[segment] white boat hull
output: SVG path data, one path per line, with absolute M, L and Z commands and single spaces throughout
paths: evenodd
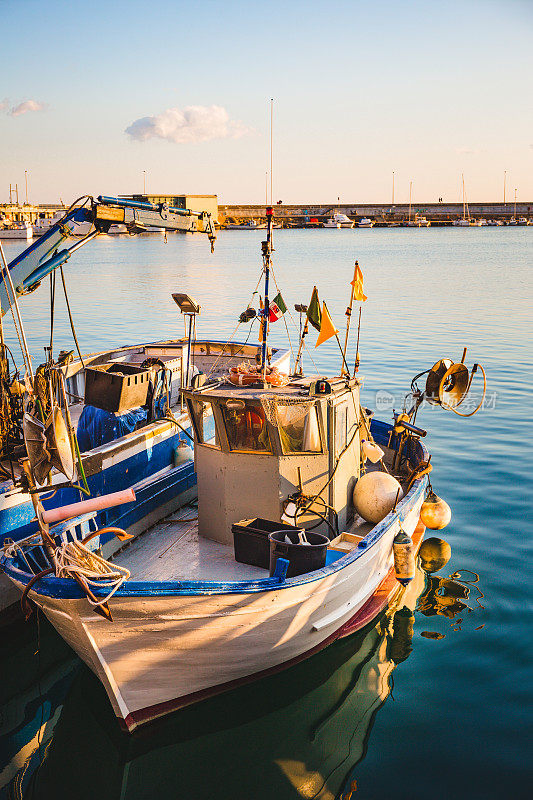
M 398 519 L 393 519 L 381 537 L 355 560 L 346 557 L 346 566 L 338 569 L 322 576 L 321 571 L 285 581 L 278 590 L 238 592 L 238 586 L 226 592 L 189 592 L 178 583 L 175 591 L 164 595 L 147 591 L 131 596 L 114 596 L 109 603 L 114 622 L 110 623 L 92 612 L 85 599 L 52 598 L 31 590 L 31 596 L 63 637 L 96 674 L 104 685 L 116 714 L 131 732 L 138 725 L 222 690 L 291 664 L 325 646 L 368 600 L 387 575 L 392 565 L 392 541 L 399 528 Z M 402 522 L 402 528 L 411 536 L 416 527 L 423 498 L 421 493 Z

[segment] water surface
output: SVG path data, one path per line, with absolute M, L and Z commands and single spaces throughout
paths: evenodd
M 529 796 L 531 783 L 532 644 L 529 576 L 533 553 L 530 521 L 531 449 L 528 445 L 531 418 L 531 228 L 275 231 L 274 275 L 296 325 L 289 318 L 293 347 L 297 346 L 295 303 L 307 303 L 315 283 L 342 334 L 355 258 L 359 260 L 369 300 L 363 306 L 360 351 L 365 405 L 376 407 L 384 420 L 400 407 L 412 377 L 442 357 L 458 360 L 468 345 L 467 363 L 482 362 L 489 378 L 486 407 L 478 415 L 466 420 L 439 409 L 422 409 L 418 423 L 429 429 L 426 441 L 432 454 L 434 488 L 452 507 L 452 522 L 443 534 L 452 547 L 452 559 L 440 574 L 443 578 L 458 569 L 478 573 L 484 596 L 481 609 L 470 594 L 467 604 L 474 609 L 456 617 L 416 615 L 411 654 L 384 675 L 384 701 L 372 704 L 359 747 L 361 716 L 370 697 L 367 683 L 356 683 L 383 643 L 383 629 L 328 649 L 317 664 L 313 659 L 300 667 L 298 674 L 234 693 L 212 706 L 195 707 L 129 741 L 121 737 L 88 670 L 78 670 L 70 693 L 49 700 L 52 678 L 38 690 L 34 679 L 31 712 L 30 691 L 9 677 L 10 710 L 35 721 L 44 712 L 51 762 L 46 767 L 45 749 L 35 750 L 35 742 L 20 757 L 19 783 L 3 780 L 6 797 L 21 783 L 36 798 L 54 790 L 60 796 L 59 773 L 52 768 L 59 748 L 73 737 L 97 736 L 106 758 L 93 745 L 76 753 L 83 782 L 98 774 L 104 762 L 110 771 L 105 797 L 213 797 L 203 769 L 219 773 L 217 797 L 504 798 Z M 74 255 L 65 270 L 76 327 L 83 351 L 183 335 L 183 322 L 170 292 L 188 291 L 203 305 L 198 319 L 198 336 L 229 338 L 249 300 L 260 274 L 260 241 L 264 232 L 221 232 L 213 256 L 203 236 L 102 237 Z M 49 339 L 49 298 L 47 285 L 20 301 L 30 347 L 38 364 Z M 295 721 L 305 713 L 314 690 L 329 711 L 345 698 L 340 726 L 321 743 Z M 315 333 L 309 334 L 310 354 L 303 359 L 306 372 L 338 370 L 341 357 L 334 339 L 314 351 Z M 61 302 L 56 313 L 55 350 L 73 348 L 67 317 Z M 0 773 L 14 747 L 12 714 L 0 730 L 8 754 L 0 760 Z M 95 693 L 91 719 L 84 713 L 81 680 Z M 285 325 L 279 320 L 271 329 L 271 343 L 286 344 Z M 236 335 L 256 339 L 256 326 L 241 326 Z M 20 245 L 5 243 L 8 260 L 21 250 Z M 335 764 L 335 781 L 320 772 Z M 16 341 L 7 322 L 8 343 L 17 351 Z M 161 781 L 144 781 L 142 776 L 159 773 Z M 279 732 L 275 748 L 272 742 L 272 723 Z M 352 364 L 355 348 L 354 334 L 348 352 Z M 33 658 L 26 642 L 23 664 Z M 48 629 L 53 651 L 57 635 Z

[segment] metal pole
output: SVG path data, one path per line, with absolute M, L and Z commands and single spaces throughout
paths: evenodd
M 270 203 L 273 207 L 273 98 L 271 98 L 270 105 Z
M 187 363 L 186 372 L 186 388 L 189 388 L 190 384 L 190 379 L 189 375 L 190 369 L 191 351 L 192 337 L 192 332 L 193 316 L 195 315 L 190 314 L 189 317 L 188 345 Z
M 517 195 L 517 190 L 515 187 L 514 202 L 514 217 L 516 220 L 516 213 Z
M 269 319 L 269 288 L 270 266 L 270 258 L 272 247 L 272 222 L 273 210 L 271 206 L 266 208 L 267 218 L 267 240 L 263 243 L 263 254 L 265 278 L 263 317 L 262 323 L 263 329 L 261 363 L 263 374 L 263 381 L 266 377 L 267 357 L 268 317 Z
M 352 281 L 351 290 L 351 295 L 349 304 L 346 311 L 347 321 L 345 339 L 343 354 L 343 361 L 346 366 L 346 372 L 349 377 L 349 370 L 346 361 L 346 357 L 351 319 L 352 309 L 354 297 L 355 289 L 354 283 Z M 356 261 L 354 267 L 354 278 L 355 280 L 355 275 L 358 265 L 358 261 Z M 344 372 L 345 367 L 343 365 L 342 372 Z
M 357 335 L 356 354 L 354 370 L 354 373 L 358 372 L 360 362 L 359 351 L 360 328 L 361 324 L 361 316 L 362 308 L 360 305 L 359 307 L 358 330 Z
M 146 195 L 146 170 L 143 170 L 143 195 Z
M 393 170 L 392 175 L 392 206 L 394 206 L 394 184 L 395 174 Z
M 4 273 L 3 278 L 6 285 L 6 293 L 9 302 L 9 294 L 7 290 L 8 284 L 11 290 L 13 298 L 13 303 L 20 328 L 20 332 L 23 345 L 23 359 L 31 379 L 32 387 L 34 382 L 34 376 L 31 363 L 31 358 L 29 352 L 19 308 L 16 294 L 2 244 L 0 241 L 0 254 L 3 264 L 2 273 Z
M 411 215 L 412 195 L 412 181 L 410 181 L 409 200 L 409 223 L 411 219 Z
M 26 204 L 28 204 L 28 185 L 27 170 L 25 170 L 25 188 Z
M 503 200 L 504 208 L 506 204 L 506 176 L 507 172 L 508 171 L 504 170 L 504 174 L 503 193 Z M 505 212 L 505 208 L 504 209 Z

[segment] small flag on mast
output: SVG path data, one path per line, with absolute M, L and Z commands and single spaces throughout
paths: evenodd
M 312 296 L 308 307 L 307 314 L 307 319 L 313 326 L 319 332 L 321 328 L 321 316 L 320 303 L 319 301 L 317 288 L 316 285 L 313 289 Z
M 316 343 L 315 348 L 333 336 L 338 335 L 338 329 L 335 328 L 325 302 L 324 301 L 321 320 L 320 332 Z
M 359 301 L 366 301 L 367 297 L 363 291 L 363 275 L 361 269 L 356 261 L 354 273 L 354 277 L 351 283 L 353 290 L 353 299 Z
M 281 293 L 278 293 L 274 299 L 270 302 L 269 309 L 269 322 L 273 323 L 282 317 L 287 310 L 287 308 L 282 297 Z

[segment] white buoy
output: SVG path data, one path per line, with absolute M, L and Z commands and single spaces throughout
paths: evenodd
M 393 544 L 394 565 L 396 578 L 401 584 L 405 586 L 413 579 L 415 572 L 415 548 L 413 543 L 409 536 L 401 529 L 398 534 L 394 537 Z
M 384 451 L 374 442 L 369 441 L 364 439 L 361 443 L 362 450 L 364 455 L 366 459 L 370 460 L 372 463 L 376 463 L 382 459 L 384 455 Z
M 400 500 L 404 495 L 399 482 L 390 474 L 378 471 L 367 472 L 367 473 L 359 478 L 354 488 L 353 495 L 353 502 L 357 513 L 367 521 L 374 523 L 379 523 L 391 511 L 394 506 L 396 499 Z

